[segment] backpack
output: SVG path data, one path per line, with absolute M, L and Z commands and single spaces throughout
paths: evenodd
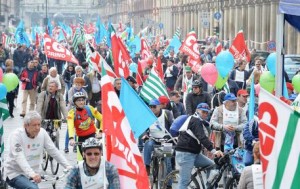
M 186 115 L 181 115 L 175 119 L 172 124 L 170 128 L 170 133 L 173 137 L 177 137 L 179 134 L 179 130 L 183 125 L 188 118 L 190 116 Z

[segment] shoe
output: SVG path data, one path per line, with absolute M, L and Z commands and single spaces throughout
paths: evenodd
M 65 149 L 64 151 L 65 153 L 69 153 L 69 149 Z
M 77 153 L 77 146 L 75 145 L 73 149 L 73 152 L 76 153 Z
M 20 116 L 24 118 L 25 116 L 25 114 L 20 114 Z
M 14 118 L 14 115 L 12 114 L 9 115 L 11 116 L 9 117 Z

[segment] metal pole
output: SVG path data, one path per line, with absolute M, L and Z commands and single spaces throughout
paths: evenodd
M 275 95 L 278 97 L 282 96 L 283 92 L 283 69 L 284 65 L 283 63 L 284 47 L 284 14 L 281 13 L 277 13 L 276 17 L 277 21 L 276 36 L 276 52 L 277 56 L 276 61 L 276 67 L 275 86 Z

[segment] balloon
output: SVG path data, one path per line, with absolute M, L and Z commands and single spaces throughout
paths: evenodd
M 300 91 L 300 75 L 299 74 L 295 75 L 292 79 L 292 83 L 294 87 L 294 90 L 299 93 Z
M 232 54 L 228 51 L 223 51 L 219 53 L 216 58 L 216 67 L 220 76 L 223 77 L 223 78 L 227 76 L 233 68 L 234 64 L 234 58 Z
M 260 77 L 260 82 L 259 82 L 261 87 L 271 93 L 274 91 L 275 87 L 275 75 L 274 77 L 270 71 L 266 71 L 262 73 Z
M 131 63 L 129 66 L 130 71 L 134 73 L 138 72 L 137 71 L 137 64 L 135 63 Z
M 1 67 L 0 69 L 0 82 L 4 81 L 3 80 L 3 71 Z
M 222 89 L 222 88 L 226 83 L 228 79 L 228 75 L 225 77 L 221 77 L 219 74 L 217 80 L 215 84 L 216 89 L 219 89 L 217 90 L 221 89 Z
M 215 84 L 218 78 L 218 73 L 216 68 L 214 64 L 210 63 L 205 63 L 207 64 L 204 64 L 201 70 L 201 75 L 202 77 L 208 84 L 213 85 Z
M 0 83 L 0 100 L 4 99 L 6 97 L 7 91 L 7 90 L 4 84 Z
M 3 79 L 3 83 L 6 87 L 8 93 L 9 92 L 13 90 L 18 86 L 19 82 L 19 80 L 16 74 L 12 73 L 8 73 L 4 75 Z
M 274 77 L 276 74 L 276 52 L 271 53 L 269 56 L 268 56 L 266 60 L 266 64 L 268 69 L 272 74 Z

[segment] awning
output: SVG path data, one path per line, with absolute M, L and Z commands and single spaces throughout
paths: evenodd
M 294 27 L 298 29 L 300 32 L 300 0 L 280 0 L 279 5 L 279 11 L 284 14 L 284 17 L 286 21 Z

